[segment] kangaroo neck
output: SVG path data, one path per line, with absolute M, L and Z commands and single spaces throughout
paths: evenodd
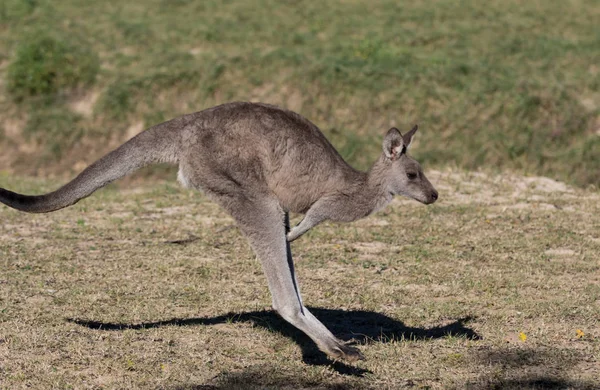
M 392 201 L 394 195 L 389 186 L 389 181 L 388 174 L 390 170 L 390 166 L 391 162 L 382 155 L 372 166 L 366 175 L 367 179 L 366 189 L 367 187 L 367 194 L 371 197 L 373 204 L 373 212 L 377 211 L 384 207 Z
M 356 219 L 361 218 L 379 210 L 391 202 L 393 194 L 388 188 L 386 174 L 389 168 L 386 162 L 382 157 L 373 164 L 368 172 L 355 171 L 346 178 L 343 188 L 340 190 L 349 200 L 354 206 L 357 217 Z

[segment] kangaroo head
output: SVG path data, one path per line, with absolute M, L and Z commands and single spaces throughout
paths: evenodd
M 394 194 L 404 195 L 425 204 L 430 204 L 435 202 L 438 197 L 438 193 L 426 177 L 419 163 L 411 157 L 407 155 L 407 151 L 411 143 L 412 139 L 418 128 L 416 125 L 407 133 L 403 136 L 397 128 L 391 128 L 387 133 L 383 142 L 383 159 L 387 161 L 389 190 Z

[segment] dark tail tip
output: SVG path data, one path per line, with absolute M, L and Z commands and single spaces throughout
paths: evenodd
M 14 209 L 26 212 L 37 213 L 49 212 L 55 210 L 46 204 L 46 196 L 43 195 L 39 196 L 29 196 L 20 194 L 1 188 L 0 189 L 0 202 Z

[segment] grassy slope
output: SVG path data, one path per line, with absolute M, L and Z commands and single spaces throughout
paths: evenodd
M 440 202 L 428 207 L 398 198 L 387 210 L 353 224 L 323 224 L 292 245 L 305 302 L 340 336 L 357 338 L 368 360 L 354 366 L 328 362 L 311 343 L 269 312 L 270 298 L 261 268 L 230 218 L 200 194 L 180 190 L 169 184 L 157 184 L 129 192 L 104 190 L 71 208 L 47 215 L 27 215 L 0 207 L 0 388 L 162 388 L 171 389 L 294 388 L 320 389 L 351 388 L 394 389 L 402 387 L 433 388 L 595 388 L 600 377 L 600 292 L 599 227 L 600 199 L 597 192 L 575 190 L 547 179 L 463 174 L 447 170 L 430 174 L 441 194 Z M 2 178 L 11 188 L 31 192 L 47 190 L 55 185 Z M 198 238 L 183 245 L 167 243 L 192 237 Z
M 392 124 L 406 128 L 415 121 L 423 125 L 421 144 L 416 153 L 429 164 L 489 169 L 504 168 L 556 177 L 583 185 L 600 183 L 599 95 L 600 38 L 597 26 L 600 8 L 597 1 L 472 1 L 399 2 L 395 1 L 283 2 L 270 0 L 226 1 L 151 0 L 140 2 L 66 0 L 61 2 L 5 0 L 0 7 L 0 71 L 0 126 L 4 133 L 2 167 L 29 173 L 64 172 L 73 167 L 77 170 L 142 128 L 169 118 L 231 100 L 259 100 L 287 106 L 314 120 L 353 162 L 364 169 L 377 152 L 379 136 Z M 39 36 L 52 35 L 78 52 L 96 56 L 101 67 L 94 83 L 60 89 L 47 96 L 32 96 L 16 104 L 7 89 L 11 82 L 7 66 L 14 61 L 19 48 Z M 84 74 L 65 81 L 65 85 L 80 84 L 90 75 Z M 15 143 L 26 143 L 16 153 Z

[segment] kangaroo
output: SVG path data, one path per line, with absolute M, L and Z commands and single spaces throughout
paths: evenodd
M 334 359 L 358 360 L 364 358 L 360 350 L 335 337 L 303 304 L 295 274 L 290 243 L 324 220 L 348 222 L 365 217 L 390 203 L 394 195 L 403 195 L 425 204 L 437 201 L 438 194 L 423 172 L 418 162 L 406 154 L 418 126 L 404 134 L 392 127 L 383 138 L 383 153 L 368 172 L 357 171 L 347 164 L 317 127 L 299 114 L 268 104 L 233 102 L 179 117 L 147 129 L 92 164 L 71 181 L 54 192 L 36 196 L 23 195 L 0 188 L 0 202 L 18 210 L 34 213 L 52 212 L 74 204 L 109 183 L 151 163 L 166 162 L 179 165 L 178 180 L 186 187 L 204 191 L 207 196 L 220 205 L 234 218 L 262 264 L 272 296 L 272 306 L 281 317 L 308 335 L 320 349 Z M 306 214 L 300 223 L 290 230 L 288 212 Z

